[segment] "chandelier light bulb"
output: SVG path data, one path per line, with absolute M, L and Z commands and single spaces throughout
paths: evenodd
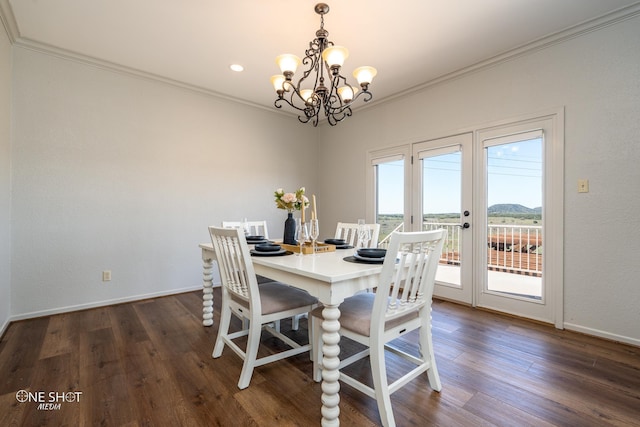
M 354 76 L 357 80 L 360 85 L 364 87 L 371 83 L 373 79 L 376 75 L 378 71 L 374 68 L 369 66 L 364 66 L 356 69 L 353 73 Z
M 342 46 L 332 46 L 327 48 L 322 52 L 322 56 L 325 62 L 332 68 L 337 67 L 342 67 L 349 54 L 348 49 Z
M 312 103 L 313 101 L 313 95 L 314 91 L 311 89 L 302 89 L 304 90 L 300 90 L 300 94 L 301 98 L 306 102 L 304 103 Z
M 271 78 L 271 82 L 276 92 L 282 92 L 285 90 L 284 85 L 286 79 L 284 75 L 273 75 Z
M 291 54 L 284 54 L 280 55 L 276 58 L 276 62 L 280 68 L 281 71 L 285 76 L 290 73 L 291 75 L 295 74 L 298 67 L 301 63 L 301 59 L 295 55 Z
M 338 89 L 338 93 L 343 102 L 348 103 L 352 101 L 354 97 L 358 90 L 357 88 L 349 86 L 343 86 L 339 88 Z

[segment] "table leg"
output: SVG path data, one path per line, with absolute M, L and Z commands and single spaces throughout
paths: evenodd
M 340 362 L 339 358 L 340 326 L 339 320 L 340 312 L 338 305 L 326 305 L 322 311 L 323 317 L 322 327 L 323 331 L 322 338 L 323 343 L 322 350 L 323 354 L 322 365 L 322 407 L 321 411 L 322 415 L 322 427 L 335 427 L 339 426 L 339 415 L 340 411 L 339 404 L 340 399 L 339 392 L 340 388 L 338 367 Z
M 212 258 L 207 258 L 203 252 L 203 326 L 213 326 L 213 262 Z

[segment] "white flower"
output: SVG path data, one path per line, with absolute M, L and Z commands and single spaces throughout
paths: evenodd
M 278 188 L 274 193 L 275 200 L 277 208 L 281 209 L 285 209 L 289 212 L 293 212 L 295 210 L 300 210 L 303 206 L 305 207 L 309 205 L 309 199 L 304 195 L 305 187 L 301 187 L 294 193 L 285 193 L 282 188 Z
M 281 200 L 285 203 L 293 203 L 297 200 L 295 194 L 293 193 L 285 193 L 281 198 Z

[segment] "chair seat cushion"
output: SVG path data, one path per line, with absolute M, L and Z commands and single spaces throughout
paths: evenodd
M 274 282 L 263 283 L 259 285 L 260 296 L 262 309 L 262 314 L 266 315 L 306 306 L 312 306 L 318 302 L 317 298 L 311 296 L 308 292 L 294 288 L 283 283 L 274 281 Z M 232 297 L 235 301 L 248 308 L 250 303 L 239 298 Z
M 259 285 L 266 283 L 274 282 L 273 281 L 273 280 L 263 276 L 257 275 L 256 274 L 257 281 Z
M 364 336 L 370 336 L 370 331 L 371 317 L 376 294 L 374 293 L 364 292 L 346 299 L 344 301 L 339 308 L 341 312 L 340 319 L 341 328 L 351 331 Z M 409 311 L 405 314 L 396 318 L 387 321 L 385 325 L 385 330 L 391 329 L 420 315 L 418 309 Z M 312 311 L 311 315 L 321 319 L 323 318 L 322 314 L 323 306 L 319 306 Z

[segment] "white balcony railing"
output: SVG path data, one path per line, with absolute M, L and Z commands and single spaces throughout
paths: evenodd
M 445 242 L 443 246 L 443 251 L 441 256 L 440 263 L 451 265 L 460 265 L 460 248 L 461 242 L 460 233 L 462 229 L 458 224 L 434 222 L 423 222 L 423 230 L 427 231 L 439 229 L 445 229 L 447 234 Z
M 487 234 L 487 267 L 491 270 L 536 276 L 541 276 L 542 270 L 542 226 L 516 225 L 493 225 L 488 225 Z M 426 222 L 422 224 L 424 230 L 429 230 L 442 228 L 447 230 L 447 236 L 440 262 L 451 265 L 460 265 L 461 228 L 458 224 L 430 222 Z
M 400 222 L 394 229 L 389 232 L 388 233 L 383 239 L 378 242 L 378 247 L 381 248 L 387 249 L 389 245 L 389 241 L 391 236 L 393 232 L 400 231 L 400 232 L 404 231 L 404 223 Z
M 488 225 L 488 265 L 490 269 L 537 276 L 541 276 L 542 270 L 542 226 L 512 225 Z
M 542 226 L 526 225 L 493 225 L 488 225 L 487 234 L 487 261 L 488 269 L 498 271 L 535 276 L 541 276 L 542 270 Z M 440 262 L 449 265 L 460 265 L 460 249 L 462 228 L 457 224 L 436 222 L 423 222 L 423 230 L 445 229 L 447 233 Z M 385 238 L 380 241 L 378 246 L 382 248 L 388 248 L 388 241 L 392 232 L 405 230 L 401 222 Z

